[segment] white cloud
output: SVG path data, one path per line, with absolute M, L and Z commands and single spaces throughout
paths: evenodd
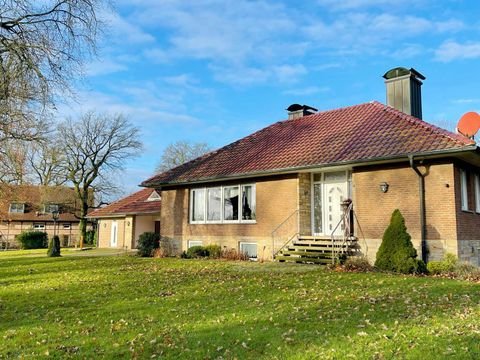
M 109 29 L 104 40 L 107 44 L 114 40 L 122 45 L 131 44 L 139 44 L 152 43 L 155 41 L 155 37 L 145 31 L 139 26 L 117 14 L 117 13 L 110 12 L 102 14 L 103 19 L 109 25 Z
M 305 96 L 312 95 L 320 93 L 324 93 L 330 91 L 329 87 L 308 86 L 307 87 L 291 89 L 290 90 L 286 90 L 282 92 L 284 95 L 301 96 Z
M 103 58 L 86 64 L 85 69 L 85 74 L 88 76 L 100 76 L 120 72 L 125 71 L 129 68 L 126 65 L 108 58 Z
M 461 98 L 463 99 L 458 99 L 452 100 L 453 103 L 458 104 L 473 104 L 480 103 L 480 98 Z
M 480 58 L 480 42 L 470 42 L 462 44 L 451 40 L 448 40 L 440 45 L 440 46 L 435 52 L 435 56 L 436 60 L 444 62 L 448 62 L 461 59 L 473 59 Z

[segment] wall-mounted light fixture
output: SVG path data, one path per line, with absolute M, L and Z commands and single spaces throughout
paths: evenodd
M 382 182 L 381 184 L 380 182 L 380 190 L 384 193 L 388 192 L 389 186 L 390 185 L 386 182 Z
M 127 226 L 130 226 L 130 221 L 127 221 Z

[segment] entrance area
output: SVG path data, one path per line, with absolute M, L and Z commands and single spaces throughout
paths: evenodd
M 325 172 L 312 174 L 312 234 L 318 236 L 342 235 L 344 229 L 342 223 L 337 227 L 341 220 L 343 214 L 341 205 L 342 201 L 350 197 L 350 171 L 336 171 L 334 172 Z

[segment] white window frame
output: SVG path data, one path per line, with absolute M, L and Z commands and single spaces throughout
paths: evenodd
M 478 174 L 475 174 L 475 193 L 476 211 L 478 213 L 480 213 L 480 174 L 476 173 Z
M 46 227 L 45 223 L 33 223 L 32 226 L 33 229 L 36 230 L 45 230 L 46 228 Z
M 59 212 L 59 205 L 57 204 L 44 204 L 44 213 L 46 213 L 50 214 L 54 212 L 55 210 L 55 212 Z M 56 207 L 56 209 L 52 210 L 51 211 L 50 207 Z M 47 212 L 47 207 L 49 208 Z
M 469 211 L 468 202 L 468 184 L 467 173 L 464 169 L 460 169 L 460 180 L 461 200 L 461 209 L 464 211 Z
M 189 211 L 189 215 L 190 223 L 193 224 L 202 224 L 206 222 L 207 215 L 206 212 L 207 211 L 206 204 L 206 197 L 207 191 L 206 193 L 206 188 L 196 188 L 190 190 L 190 199 L 189 203 L 190 203 Z M 194 214 L 193 210 L 194 200 L 194 191 L 204 190 L 204 202 L 203 206 L 204 212 L 204 219 L 202 220 L 193 220 L 193 216 Z
M 201 240 L 188 240 L 187 246 L 187 250 L 188 249 L 194 246 L 203 246 L 203 241 Z
M 25 203 L 13 202 L 14 203 L 10 203 L 9 209 L 9 213 L 24 213 L 25 211 Z M 21 211 L 20 211 L 16 208 L 17 206 L 18 205 L 22 205 Z M 13 212 L 12 209 L 12 205 L 15 205 L 15 209 Z
M 62 227 L 63 229 L 67 230 L 71 229 L 71 223 L 64 223 Z
M 256 224 L 257 211 L 256 204 L 257 206 L 256 197 L 256 183 L 248 183 L 244 184 L 236 184 L 220 186 L 216 186 L 197 188 L 190 189 L 189 193 L 190 197 L 189 202 L 189 224 L 236 224 L 240 223 L 251 224 Z M 224 220 L 224 195 L 226 187 L 238 187 L 239 191 L 238 214 L 238 220 Z M 208 198 L 208 190 L 216 188 L 221 188 L 221 203 L 220 220 L 208 220 L 208 213 L 207 215 L 208 208 L 207 204 Z M 243 195 L 243 188 L 249 186 L 252 188 L 252 197 L 256 200 L 254 201 L 255 205 L 255 219 L 243 220 L 242 207 Z M 199 190 L 203 190 L 205 195 L 204 196 L 204 220 L 193 221 L 193 204 L 194 192 Z
M 242 246 L 245 245 L 255 245 L 257 250 L 257 256 L 255 257 L 248 257 L 251 259 L 257 259 L 258 257 L 258 244 L 255 242 L 246 242 L 242 241 L 240 242 L 239 243 L 239 252 L 241 253 L 245 253 L 242 250 Z

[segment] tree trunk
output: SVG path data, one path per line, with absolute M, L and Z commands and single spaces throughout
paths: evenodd
M 88 189 L 83 191 L 82 197 L 81 212 L 81 216 L 79 224 L 80 240 L 80 248 L 83 248 L 85 237 L 86 239 L 87 225 L 87 221 L 86 216 L 88 212 L 89 205 L 88 200 Z

